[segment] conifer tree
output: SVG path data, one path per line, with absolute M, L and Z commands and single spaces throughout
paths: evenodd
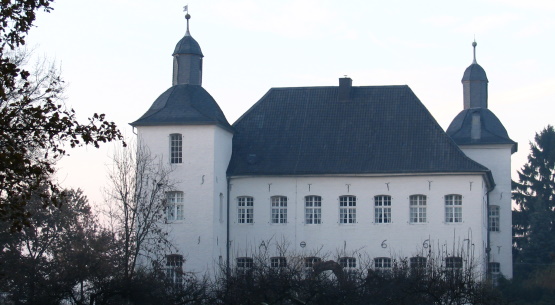
M 529 270 L 551 263 L 555 260 L 555 142 L 555 129 L 549 125 L 534 137 L 534 142 L 530 143 L 530 152 L 527 162 L 518 173 L 519 182 L 513 182 L 513 197 L 518 207 L 513 212 L 513 231 L 516 250 L 515 263 L 520 264 Z

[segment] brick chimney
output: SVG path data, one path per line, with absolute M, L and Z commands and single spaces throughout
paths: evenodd
M 338 98 L 339 102 L 348 102 L 350 99 L 350 94 L 352 86 L 352 79 L 348 77 L 343 77 L 345 78 L 339 78 L 339 89 Z

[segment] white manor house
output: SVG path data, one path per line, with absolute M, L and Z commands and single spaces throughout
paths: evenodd
M 271 266 L 284 266 L 292 254 L 305 259 L 307 266 L 321 259 L 332 259 L 349 268 L 362 266 L 363 258 L 375 268 L 390 268 L 394 258 L 403 257 L 415 264 L 424 262 L 429 246 L 442 253 L 446 267 L 458 268 L 469 262 L 460 253 L 471 254 L 480 271 L 512 277 L 511 214 L 511 156 L 518 148 L 496 116 L 488 108 L 488 81 L 484 69 L 475 60 L 463 73 L 463 108 L 445 132 L 414 93 L 408 86 L 353 86 L 351 78 L 339 78 L 339 86 L 272 88 L 231 126 L 217 103 L 202 86 L 202 50 L 190 34 L 188 14 L 186 35 L 177 43 L 173 56 L 173 85 L 158 97 L 144 115 L 131 124 L 137 131 L 139 144 L 148 147 L 151 153 L 171 164 L 173 176 L 178 183 L 174 191 L 168 193 L 167 222 L 178 251 L 167 255 L 167 264 L 191 272 L 210 272 L 220 263 L 241 267 L 250 267 L 256 254 L 263 249 Z

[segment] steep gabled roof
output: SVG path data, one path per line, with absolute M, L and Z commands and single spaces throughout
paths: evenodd
M 236 131 L 233 140 L 233 152 L 228 171 L 229 176 L 250 175 L 286 175 L 371 174 L 459 172 L 490 172 L 487 168 L 468 158 L 446 134 L 408 86 L 373 86 L 369 87 L 352 87 L 348 102 L 338 102 L 338 87 L 273 88 L 233 125 Z
M 208 92 L 200 86 L 196 85 L 181 84 L 172 86 L 156 99 L 148 111 L 140 118 L 130 125 L 135 126 L 175 125 L 200 125 L 211 124 L 218 125 L 232 132 L 232 128 L 227 121 L 225 116 L 216 102 Z

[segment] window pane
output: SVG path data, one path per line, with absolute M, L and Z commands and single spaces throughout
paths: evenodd
M 174 164 L 178 163 L 182 163 L 182 135 L 180 134 L 171 134 L 170 137 L 170 163 Z
M 167 192 L 166 215 L 166 219 L 169 221 L 180 220 L 184 220 L 183 202 L 184 204 L 184 196 L 183 192 Z
M 306 196 L 305 199 L 305 223 L 308 224 L 320 224 L 321 222 L 321 197 L 319 196 Z
M 354 196 L 341 196 L 339 197 L 340 205 L 340 212 L 339 210 L 340 222 L 342 224 L 347 224 L 356 223 L 356 197 Z
M 424 195 L 411 195 L 410 198 L 410 222 L 413 223 L 425 223 L 426 221 L 426 196 Z
M 375 223 L 391 223 L 391 196 L 383 195 L 379 195 L 381 196 L 376 196 L 374 197 L 375 207 Z
M 253 223 L 253 211 L 254 213 L 253 206 L 254 202 L 252 197 L 242 196 L 244 197 L 239 197 L 237 198 L 238 208 L 238 223 L 242 223 L 251 224 Z
M 462 195 L 446 195 L 445 198 L 445 222 L 450 223 L 458 223 L 462 222 Z
M 287 197 L 283 196 L 275 196 L 271 197 L 271 223 L 287 223 Z

